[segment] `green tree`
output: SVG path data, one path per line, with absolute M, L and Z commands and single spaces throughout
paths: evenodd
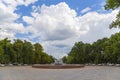
M 67 62 L 68 63 L 74 63 L 76 64 L 81 63 L 79 64 L 83 63 L 81 64 L 88 62 L 89 61 L 88 57 L 89 58 L 88 54 L 91 52 L 91 45 L 87 43 L 84 44 L 83 42 L 79 42 L 75 43 L 75 44 L 68 55 Z
M 35 63 L 37 63 L 37 64 L 42 62 L 42 54 L 43 48 L 39 43 L 35 43 L 34 46 L 35 59 Z
M 49 55 L 43 51 L 43 48 L 41 44 L 37 43 L 36 43 L 33 45 L 32 43 L 25 40 L 23 41 L 19 39 L 14 40 L 14 41 L 12 44 L 10 40 L 7 39 L 9 38 L 4 38 L 6 39 L 0 40 L 0 63 L 6 63 L 4 64 L 13 63 L 27 64 L 31 64 L 38 63 L 45 64 L 54 62 L 54 58 L 55 59 L 53 56 Z
M 15 62 L 19 63 L 23 63 L 23 51 L 22 53 L 23 47 L 23 41 L 22 41 L 19 39 L 15 40 L 13 41 L 15 41 L 13 45 L 14 50 L 17 58 L 17 61 Z
M 107 0 L 106 2 L 105 9 L 107 10 L 112 9 L 113 10 L 119 7 L 120 7 L 120 0 Z M 110 28 L 115 28 L 119 27 L 120 29 L 120 11 L 119 11 L 116 17 L 116 20 L 111 23 Z
M 0 47 L 0 63 L 3 63 L 4 57 L 3 58 L 4 51 L 1 45 Z
M 48 53 L 43 52 L 43 48 L 41 44 L 37 43 L 35 44 L 34 45 L 34 49 L 35 59 L 35 63 L 40 64 L 38 63 L 43 64 L 54 62 L 54 58 L 47 54 Z
M 41 62 L 40 63 L 42 64 L 51 63 L 52 61 L 51 57 L 46 53 L 44 51 L 41 55 Z
M 74 64 L 75 63 L 73 57 L 75 57 L 69 54 L 71 53 L 69 53 L 67 58 L 67 62 L 65 63 L 70 64 Z
M 108 39 L 106 38 L 102 38 L 104 39 L 99 39 L 95 42 L 92 44 L 92 48 L 93 46 L 91 54 L 92 53 L 93 54 L 92 57 L 94 54 L 94 63 L 98 64 L 99 63 L 104 63 L 104 59 L 105 61 L 104 57 L 105 43 Z
M 11 43 L 11 42 L 12 41 L 8 40 L 8 38 L 6 38 L 0 41 L 0 45 L 1 45 L 4 51 L 4 54 L 2 55 L 3 63 L 9 63 L 10 62 L 10 58 L 9 53 L 10 55 L 10 49 L 9 51 Z
M 63 63 L 67 63 L 67 57 L 65 55 L 62 59 Z
M 22 55 L 23 60 L 23 64 L 33 64 L 34 62 L 34 58 L 33 45 L 29 42 L 25 40 L 24 39 L 22 51 L 23 52 Z
M 97 64 L 102 63 L 112 63 L 117 64 L 115 63 L 120 63 L 120 32 L 118 33 L 117 33 L 113 35 L 112 34 L 110 38 L 108 38 L 98 39 L 97 41 L 92 44 L 85 43 L 81 42 L 77 42 L 75 43 L 67 57 L 67 63 L 79 64 L 80 63 L 84 64 L 85 63 L 93 63 Z

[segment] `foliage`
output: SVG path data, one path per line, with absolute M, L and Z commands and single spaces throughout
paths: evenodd
M 109 39 L 107 38 L 100 39 L 95 42 L 91 44 L 80 42 L 76 42 L 72 48 L 70 52 L 66 58 L 66 63 L 75 64 L 79 64 L 92 63 L 96 64 L 105 63 L 105 64 L 110 63 L 120 63 L 120 31 L 118 34 L 117 32 L 114 36 L 113 34 Z M 63 58 L 64 60 L 64 57 Z
M 112 9 L 113 10 L 119 7 L 120 5 L 120 0 L 107 0 L 106 2 L 105 9 L 107 10 Z
M 50 55 L 46 54 L 48 53 L 43 52 L 43 48 L 41 44 L 37 43 L 33 44 L 32 43 L 25 40 L 23 41 L 19 39 L 14 40 L 14 43 L 11 43 L 10 39 L 9 41 L 8 38 L 6 38 L 0 41 L 0 63 L 6 63 L 4 64 L 12 63 L 27 64 L 36 64 L 34 63 L 41 64 L 39 63 L 43 64 L 50 63 L 54 62 L 54 58 Z
M 107 0 L 106 2 L 105 9 L 107 10 L 112 9 L 113 10 L 120 7 L 120 0 Z M 111 23 L 109 28 L 112 29 L 110 28 L 115 28 L 119 27 L 120 29 L 120 11 L 119 11 L 116 17 L 116 20 Z

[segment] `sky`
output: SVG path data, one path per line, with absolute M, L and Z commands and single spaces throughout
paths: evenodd
M 82 41 L 86 43 L 92 43 L 98 39 L 100 39 L 104 37 L 109 37 L 113 34 L 120 31 L 118 30 L 120 29 L 109 29 L 109 25 L 112 21 L 116 19 L 116 15 L 118 11 L 119 10 L 110 10 L 108 11 L 104 10 L 104 7 L 106 0 L 0 0 L 0 29 L 1 27 L 0 34 L 0 39 L 3 39 L 7 37 L 11 40 L 16 39 L 27 40 L 33 43 L 40 43 L 43 47 L 45 52 L 57 58 L 60 58 L 67 55 L 70 51 L 75 42 Z

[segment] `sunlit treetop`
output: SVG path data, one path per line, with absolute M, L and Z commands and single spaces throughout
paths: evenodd
M 105 9 L 107 10 L 112 9 L 113 10 L 120 7 L 120 0 L 107 0 L 106 2 Z M 119 11 L 116 17 L 116 20 L 111 23 L 109 27 L 110 29 L 113 28 L 120 28 L 120 11 Z
M 105 9 L 107 10 L 112 9 L 113 10 L 119 7 L 120 7 L 120 0 L 107 0 L 106 2 Z

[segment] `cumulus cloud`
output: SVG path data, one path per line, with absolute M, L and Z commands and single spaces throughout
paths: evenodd
M 0 24 L 0 28 L 4 29 L 1 31 L 0 32 L 2 36 L 1 37 L 5 36 L 6 37 L 12 38 L 16 38 L 15 36 L 18 32 L 23 34 L 30 33 L 32 34 L 30 35 L 28 35 L 27 38 L 21 38 L 30 40 L 32 39 L 39 38 L 37 42 L 40 42 L 43 46 L 45 50 L 45 51 L 54 56 L 57 58 L 65 55 L 69 52 L 71 48 L 74 44 L 75 42 L 80 41 L 88 42 L 92 43 L 92 42 L 97 40 L 97 39 L 105 37 L 108 37 L 119 30 L 115 29 L 109 30 L 108 26 L 115 18 L 116 15 L 118 11 L 116 10 L 115 10 L 110 13 L 104 14 L 96 12 L 90 12 L 91 9 L 89 7 L 81 11 L 83 13 L 87 13 L 82 16 L 77 16 L 77 12 L 73 9 L 72 9 L 64 2 L 59 3 L 59 4 L 47 6 L 46 5 L 38 6 L 32 6 L 32 9 L 31 16 L 22 16 L 22 20 L 26 23 L 28 24 L 28 26 L 24 26 L 23 23 L 15 23 L 15 19 L 16 20 L 21 16 L 16 13 L 13 12 L 17 9 L 16 6 L 21 5 L 23 5 L 28 6 L 28 5 L 33 3 L 38 0 L 2 0 L 0 2 L 0 20 L 1 20 Z M 13 1 L 13 5 L 12 3 Z M 7 7 L 6 5 L 7 3 Z
M 31 38 L 36 38 L 34 37 L 40 36 L 40 41 L 48 53 L 53 55 L 57 57 L 61 55 L 64 55 L 69 52 L 71 48 L 76 41 L 92 42 L 97 40 L 97 39 L 105 37 L 109 37 L 112 34 L 118 31 L 117 29 L 109 30 L 108 26 L 115 18 L 116 15 L 118 11 L 117 10 L 110 12 L 112 13 L 105 14 L 101 14 L 97 12 L 88 12 L 90 9 L 91 8 L 87 8 L 80 12 L 85 13 L 86 11 L 87 13 L 82 16 L 77 16 L 77 15 L 76 11 L 70 8 L 66 3 L 62 2 L 60 4 L 48 6 L 44 5 L 40 6 L 42 7 L 37 6 L 33 6 L 33 12 L 31 13 L 32 17 L 26 16 L 23 17 L 23 19 L 26 23 L 31 24 L 28 28 L 30 32 L 30 29 L 34 30 L 32 35 Z
M 33 27 L 37 30 L 39 30 L 39 34 L 37 35 L 42 35 L 41 38 L 41 39 L 46 41 L 47 39 L 47 41 L 52 40 L 50 41 L 58 40 L 62 40 L 70 38 L 76 36 L 78 36 L 79 33 L 85 33 L 86 27 L 84 28 L 79 27 L 80 22 L 79 24 L 78 19 L 75 10 L 69 8 L 69 6 L 65 3 L 63 2 L 56 5 L 53 5 L 49 6 L 43 5 L 40 7 L 35 7 L 34 5 L 33 10 L 33 12 L 31 13 L 33 17 L 33 18 L 32 18 L 25 16 L 23 17 L 23 20 L 29 24 L 31 23 L 31 22 L 35 23 L 31 25 L 36 27 Z M 31 20 L 30 21 L 27 21 L 25 19 L 25 17 L 27 18 L 31 18 L 28 20 Z M 33 19 L 33 21 L 31 21 L 32 20 Z
M 79 39 L 80 40 L 86 42 L 92 43 L 92 42 L 97 40 L 98 39 L 105 37 L 110 37 L 111 34 L 115 34 L 113 33 L 120 31 L 117 29 L 109 29 L 109 24 L 114 20 L 115 20 L 116 17 L 115 17 L 118 11 L 119 10 L 115 10 L 110 13 L 104 14 L 103 14 L 96 12 L 90 12 L 80 17 L 81 19 L 81 23 L 82 25 L 86 25 L 86 23 L 89 28 L 89 31 L 85 34 L 80 36 Z
M 16 20 L 21 16 L 19 15 L 14 12 L 17 8 L 17 6 L 24 5 L 24 6 L 28 6 L 28 5 L 33 3 L 37 1 L 38 0 L 0 0 L 0 28 L 3 30 L 0 30 L 1 35 L 0 39 L 2 39 L 6 37 L 9 37 L 11 39 L 17 38 L 15 37 L 16 33 L 24 33 L 25 32 L 25 28 L 22 23 L 16 23 L 15 20 Z
M 8 6 L 13 7 L 11 8 L 16 8 L 18 6 L 22 5 L 27 6 L 34 3 L 38 1 L 39 0 L 1 0 L 1 2 Z

